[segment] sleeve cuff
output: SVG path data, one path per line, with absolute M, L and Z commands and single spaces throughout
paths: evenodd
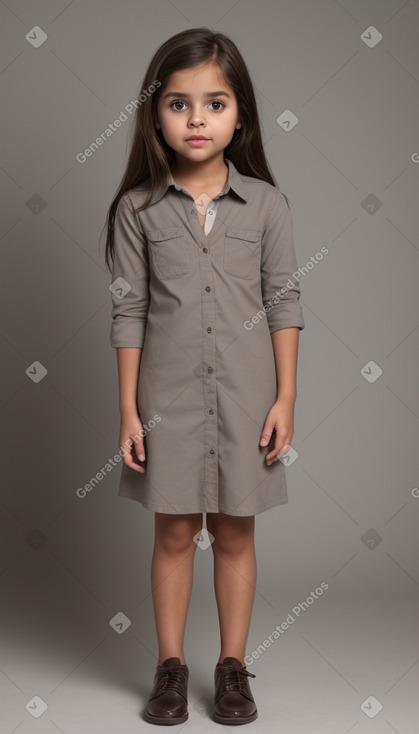
M 293 327 L 297 327 L 302 331 L 305 327 L 305 323 L 301 306 L 297 301 L 292 303 L 285 303 L 274 306 L 266 315 L 270 333 L 271 334 L 275 331 L 286 328 Z
M 131 348 L 144 348 L 146 325 L 140 322 L 136 319 L 123 318 L 112 322 L 110 332 L 110 345 L 114 348 L 126 347 Z

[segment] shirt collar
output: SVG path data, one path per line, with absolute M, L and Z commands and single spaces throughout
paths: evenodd
M 226 183 L 220 194 L 227 194 L 231 187 L 237 195 L 245 201 L 247 201 L 247 195 L 244 183 L 239 173 L 231 160 L 227 158 L 224 159 L 228 167 L 229 171 Z M 179 191 L 182 189 L 176 184 L 170 170 L 165 180 L 166 181 L 153 197 L 150 204 L 157 202 L 164 196 L 170 186 L 174 186 L 174 188 Z

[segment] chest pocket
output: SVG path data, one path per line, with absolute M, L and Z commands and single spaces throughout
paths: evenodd
M 261 234 L 258 230 L 231 228 L 227 228 L 225 235 L 224 260 L 224 267 L 225 271 L 234 276 L 249 279 L 255 276 L 260 269 L 261 247 Z
M 185 232 L 182 227 L 167 227 L 165 228 L 151 230 L 147 232 L 147 237 L 150 245 L 154 266 L 159 277 L 163 279 L 180 277 L 190 271 L 186 245 Z

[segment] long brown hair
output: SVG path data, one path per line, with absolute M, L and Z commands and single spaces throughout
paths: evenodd
M 106 267 L 111 271 L 111 261 L 114 257 L 114 217 L 120 199 L 129 189 L 141 186 L 147 182 L 148 198 L 136 211 L 140 211 L 148 206 L 157 188 L 163 184 L 176 161 L 175 151 L 167 144 L 160 129 L 155 129 L 157 103 L 162 93 L 166 88 L 170 76 L 173 72 L 188 69 L 204 62 L 212 61 L 216 63 L 236 96 L 242 127 L 234 131 L 233 138 L 225 149 L 224 156 L 232 161 L 239 173 L 265 181 L 278 188 L 265 157 L 262 141 L 257 107 L 252 82 L 244 60 L 234 42 L 225 34 L 202 27 L 182 31 L 171 37 L 159 47 L 150 62 L 141 86 L 142 90 L 152 90 L 151 94 L 139 95 L 145 99 L 137 106 L 134 131 L 127 163 L 120 186 L 109 208 L 107 218 L 107 234 L 105 254 Z M 284 193 L 288 208 L 289 203 Z

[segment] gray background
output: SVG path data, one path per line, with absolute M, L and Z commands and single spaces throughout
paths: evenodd
M 138 717 L 151 687 L 158 653 L 149 580 L 155 515 L 137 503 L 117 496 L 120 464 L 83 499 L 75 493 L 118 452 L 119 425 L 116 354 L 109 345 L 110 311 L 109 274 L 105 271 L 103 226 L 107 209 L 123 173 L 131 117 L 83 164 L 75 160 L 139 92 L 144 69 L 158 45 L 182 29 L 205 25 L 231 34 L 249 66 L 260 106 L 266 155 L 282 190 L 290 197 L 298 264 L 302 268 L 324 245 L 330 252 L 300 280 L 306 329 L 300 333 L 298 388 L 293 446 L 300 456 L 287 470 L 289 503 L 256 516 L 258 581 L 247 651 L 249 655 L 292 613 L 295 622 L 247 668 L 258 676 L 250 682 L 259 710 L 253 731 L 409 734 L 417 731 L 418 639 L 418 479 L 419 395 L 417 379 L 419 245 L 418 241 L 419 111 L 419 0 L 270 0 L 145 2 L 11 1 L 0 3 L 2 34 L 0 82 L 4 102 L 1 162 L 2 328 L 2 386 L 1 612 L 2 646 L 0 688 L 3 699 L 1 732 L 135 732 L 153 728 Z M 185 651 L 190 670 L 189 721 L 181 727 L 204 731 L 221 727 L 211 721 L 213 669 L 218 658 L 218 620 L 212 584 L 212 550 L 197 548 L 194 587 L 187 627 Z M 25 37 L 37 25 L 49 36 L 37 49 Z M 287 133 L 276 119 L 289 108 L 299 119 Z M 371 49 L 361 37 L 373 25 L 384 37 Z M 38 383 L 27 372 L 36 361 L 48 371 Z M 371 360 L 383 371 L 372 383 L 365 378 Z M 121 613 L 130 620 L 115 630 L 113 618 Z M 323 581 L 329 588 L 316 600 L 312 594 Z

